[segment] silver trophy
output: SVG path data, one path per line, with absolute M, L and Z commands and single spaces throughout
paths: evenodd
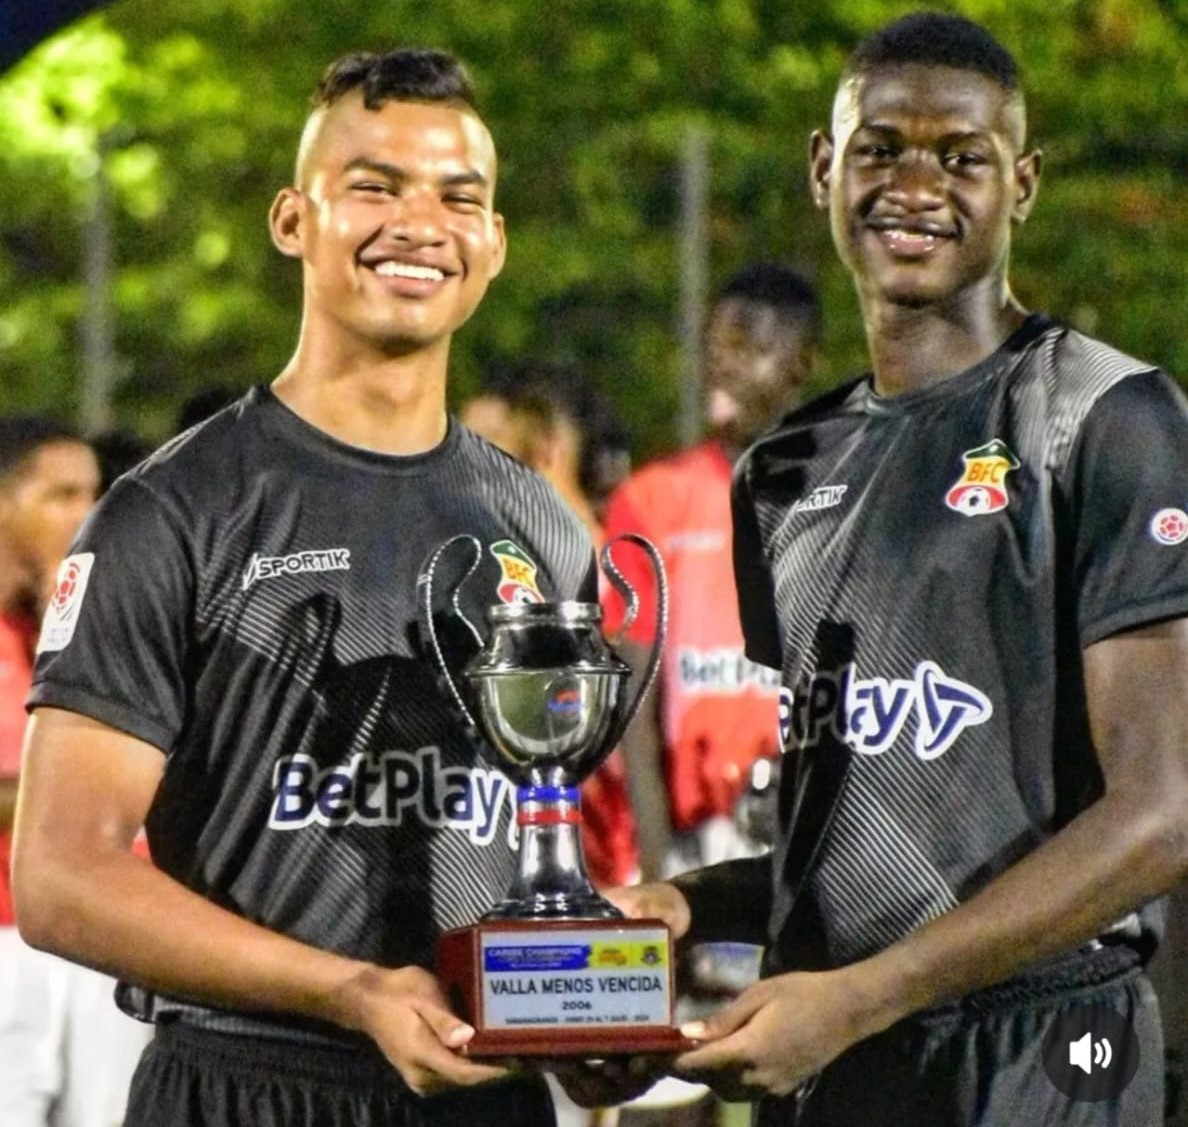
M 647 552 L 656 577 L 657 602 L 654 646 L 633 695 L 627 691 L 632 669 L 618 657 L 601 632 L 602 611 L 598 604 L 569 601 L 491 605 L 486 612 L 489 635 L 486 639 L 460 609 L 458 593 L 480 563 L 483 548 L 477 538 L 463 533 L 441 544 L 431 556 L 420 578 L 421 617 L 431 651 L 457 708 L 473 731 L 482 735 L 500 757 L 503 768 L 517 786 L 517 819 L 520 830 L 518 872 L 505 897 L 482 918 L 486 920 L 622 919 L 621 913 L 594 890 L 587 873 L 580 836 L 580 784 L 612 751 L 655 680 L 667 626 L 667 582 L 660 554 L 646 538 L 628 532 L 607 543 L 600 554 L 601 567 L 627 604 L 624 634 L 638 614 L 638 596 L 614 563 L 610 548 L 625 539 Z M 481 650 L 461 671 L 478 702 L 476 720 L 445 661 L 432 616 L 435 575 L 442 557 L 460 543 L 470 546 L 472 563 L 450 593 L 451 607 Z

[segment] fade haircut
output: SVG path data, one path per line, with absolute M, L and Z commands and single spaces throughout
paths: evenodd
M 68 424 L 50 416 L 37 414 L 21 414 L 0 417 L 0 486 L 4 485 L 17 476 L 26 468 L 33 455 L 44 446 L 62 442 L 85 443 L 80 433 Z
M 384 53 L 356 52 L 339 57 L 325 69 L 311 97 L 311 108 L 298 147 L 295 176 L 298 183 L 313 142 L 318 119 L 345 96 L 358 91 L 366 110 L 377 111 L 391 101 L 445 105 L 479 115 L 473 89 L 467 70 L 461 62 L 445 52 L 426 48 L 401 48 Z
M 780 263 L 758 262 L 745 266 L 729 277 L 719 290 L 714 305 L 718 306 L 729 299 L 772 307 L 782 319 L 791 322 L 814 338 L 818 334 L 820 322 L 820 303 L 814 286 L 802 275 Z
M 862 40 L 850 56 L 843 74 L 843 80 L 885 65 L 914 64 L 932 65 L 977 72 L 993 80 L 1010 94 L 1020 93 L 1018 67 L 1014 56 L 982 26 L 962 16 L 939 12 L 919 11 L 896 20 Z
M 390 100 L 464 105 L 477 114 L 477 106 L 470 78 L 464 66 L 449 53 L 427 48 L 406 48 L 383 53 L 357 52 L 342 56 L 327 67 L 315 89 L 311 99 L 313 109 L 329 107 L 348 93 L 359 90 L 366 109 L 375 110 Z

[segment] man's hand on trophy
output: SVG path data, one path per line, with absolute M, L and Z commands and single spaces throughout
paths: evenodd
M 507 1076 L 511 1070 L 503 1064 L 481 1063 L 466 1058 L 463 1051 L 476 1030 L 453 1013 L 436 977 L 418 966 L 391 969 L 369 967 L 353 979 L 344 990 L 342 1004 L 348 1019 L 343 1023 L 370 1036 L 408 1085 L 418 1095 L 432 1094 L 445 1088 L 480 1084 Z
M 567 1094 L 578 1106 L 589 1109 L 603 1107 L 611 1107 L 635 1098 L 650 1089 L 661 1078 L 672 1071 L 672 1055 L 639 1055 L 595 1060 L 564 1058 L 544 1062 L 545 1069 L 553 1073 Z
M 691 921 L 690 907 L 684 895 L 672 884 L 665 882 L 654 882 L 637 885 L 617 887 L 601 891 L 604 897 L 623 912 L 628 919 L 659 919 L 667 925 L 674 939 L 680 939 L 688 932 Z
M 787 1096 L 808 1082 L 829 1062 L 875 1028 L 865 1028 L 862 1014 L 853 1007 L 854 996 L 841 988 L 836 972 L 794 973 L 775 976 L 755 983 L 706 1019 L 683 1023 L 681 1033 L 699 1045 L 675 1058 L 673 1072 L 685 1079 L 706 1084 L 725 1100 L 736 1102 L 753 1100 L 762 1095 Z

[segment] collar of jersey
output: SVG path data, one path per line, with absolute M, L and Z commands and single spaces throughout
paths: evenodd
M 276 437 L 290 444 L 316 459 L 333 463 L 341 467 L 383 474 L 421 475 L 438 469 L 443 461 L 452 456 L 459 443 L 460 427 L 453 417 L 449 415 L 446 435 L 438 445 L 424 452 L 412 455 L 385 454 L 342 442 L 303 419 L 282 402 L 266 385 L 256 385 L 251 394 L 261 406 L 266 428 Z
M 882 396 L 876 393 L 873 386 L 873 376 L 868 373 L 857 386 L 852 404 L 867 413 L 875 415 L 900 415 L 924 408 L 932 404 L 965 394 L 980 385 L 999 376 L 1014 364 L 1019 354 L 1023 352 L 1053 323 L 1046 315 L 1034 313 L 989 356 L 966 370 L 927 386 L 892 396 Z

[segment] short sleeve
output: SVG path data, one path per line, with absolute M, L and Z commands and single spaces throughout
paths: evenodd
M 1103 395 L 1088 414 L 1072 452 L 1065 491 L 1072 513 L 1078 625 L 1082 646 L 1124 630 L 1188 613 L 1188 401 L 1164 373 L 1153 371 L 1125 378 Z
M 744 457 L 737 468 L 732 481 L 733 562 L 740 621 L 742 626 L 746 656 L 755 662 L 777 669 L 782 668 L 782 653 L 772 577 L 763 544 L 755 506 L 749 485 L 750 460 Z
M 179 523 L 150 489 L 133 477 L 115 484 L 88 517 L 59 573 L 58 587 L 45 616 L 39 640 L 29 707 L 52 706 L 86 715 L 168 751 L 183 724 L 187 704 L 184 677 L 193 611 L 194 569 Z

